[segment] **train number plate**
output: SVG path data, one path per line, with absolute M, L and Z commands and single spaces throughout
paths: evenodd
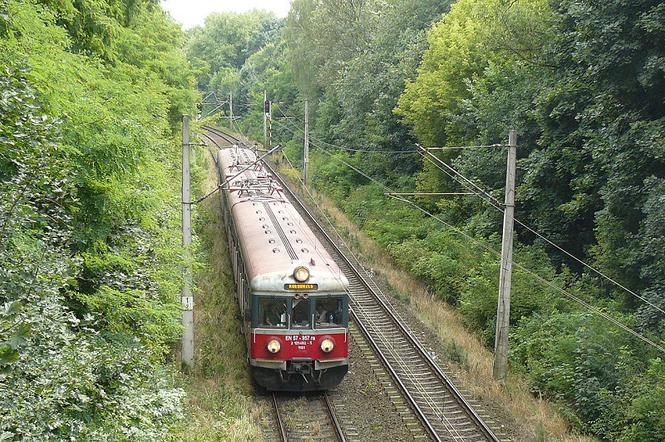
M 305 350 L 307 345 L 313 345 L 316 339 L 316 336 L 306 335 L 286 335 L 285 340 L 290 342 L 292 346 L 296 346 L 300 350 Z

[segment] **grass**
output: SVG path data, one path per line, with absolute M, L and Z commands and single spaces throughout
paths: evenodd
M 517 427 L 512 431 L 520 441 L 541 441 L 550 440 L 573 441 L 589 441 L 594 439 L 572 433 L 564 417 L 548 402 L 531 396 L 527 381 L 514 374 L 509 375 L 505 385 L 494 381 L 492 375 L 493 354 L 482 345 L 479 339 L 464 327 L 461 316 L 456 310 L 444 302 L 433 297 L 424 285 L 402 269 L 398 268 L 376 243 L 364 233 L 326 196 L 310 189 L 319 206 L 331 220 L 351 248 L 363 258 L 376 274 L 386 278 L 395 293 L 402 297 L 407 294 L 410 306 L 418 318 L 444 343 L 445 355 L 455 370 L 455 375 L 462 388 L 485 403 L 494 404 L 493 408 L 510 421 L 517 422 Z M 283 167 L 286 176 L 293 184 L 299 175 L 292 169 Z M 311 201 L 308 195 L 303 195 L 304 201 Z M 294 185 L 292 189 L 300 189 L 300 185 Z
M 170 439 L 181 441 L 243 441 L 262 440 L 260 422 L 265 410 L 256 402 L 246 364 L 246 350 L 243 336 L 239 333 L 238 308 L 234 293 L 235 288 L 226 245 L 226 238 L 220 215 L 220 202 L 218 196 L 213 196 L 198 207 L 198 216 L 195 223 L 196 235 L 200 242 L 197 247 L 195 282 L 195 363 L 191 373 L 187 375 L 185 388 L 187 392 L 186 421 L 172 433 Z M 206 155 L 205 160 L 208 173 L 201 190 L 206 193 L 217 185 L 214 164 L 210 156 Z

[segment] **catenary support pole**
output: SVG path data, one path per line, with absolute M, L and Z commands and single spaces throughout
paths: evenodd
M 229 128 L 232 129 L 233 129 L 233 94 L 231 91 L 229 94 Z
M 268 119 L 268 145 L 267 150 L 271 149 L 272 145 L 272 101 L 269 101 L 268 104 L 269 108 Z
M 511 288 L 514 217 L 516 160 L 517 142 L 517 133 L 513 130 L 509 131 L 509 140 L 505 194 L 505 205 L 503 227 L 501 265 L 500 271 L 499 292 L 497 310 L 494 363 L 493 368 L 493 377 L 503 383 L 506 377 L 509 343 L 508 339 L 509 335 L 510 299 Z
M 268 118 L 269 106 L 267 98 L 267 92 L 268 91 L 264 90 L 264 98 L 263 107 L 264 105 L 263 119 L 264 141 L 263 146 L 266 151 L 268 148 L 268 141 L 267 143 L 268 135 L 268 127 L 267 122 Z
M 304 185 L 308 185 L 309 171 L 309 127 L 308 104 L 307 98 L 304 102 L 304 145 L 303 172 L 303 181 Z
M 192 238 L 191 229 L 191 207 L 189 203 L 191 199 L 190 188 L 190 165 L 189 116 L 183 116 L 182 155 L 182 242 L 185 253 L 186 264 L 183 270 L 183 285 L 181 294 L 182 310 L 182 319 L 183 331 L 181 347 L 181 355 L 182 363 L 188 367 L 193 366 L 193 356 L 194 352 L 193 345 L 194 330 L 193 319 L 193 298 L 191 293 L 192 275 L 192 271 L 190 265 L 191 259 L 191 250 L 190 250 Z

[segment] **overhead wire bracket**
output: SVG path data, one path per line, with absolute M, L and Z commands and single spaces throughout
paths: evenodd
M 271 149 L 263 155 L 231 177 L 226 179 L 225 181 L 221 183 L 213 190 L 207 194 L 194 201 L 186 202 L 182 202 L 183 205 L 194 205 L 200 203 L 214 194 L 218 191 L 222 189 L 231 181 L 246 171 L 255 166 L 261 161 L 268 156 L 273 153 L 282 148 L 280 144 Z

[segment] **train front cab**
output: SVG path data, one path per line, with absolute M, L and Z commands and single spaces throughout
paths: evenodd
M 269 390 L 294 391 L 327 390 L 339 384 L 348 370 L 348 296 L 344 293 L 319 293 L 315 294 L 301 293 L 272 294 L 253 294 L 251 306 L 251 333 L 248 337 L 250 350 L 250 363 L 253 377 L 258 384 Z

